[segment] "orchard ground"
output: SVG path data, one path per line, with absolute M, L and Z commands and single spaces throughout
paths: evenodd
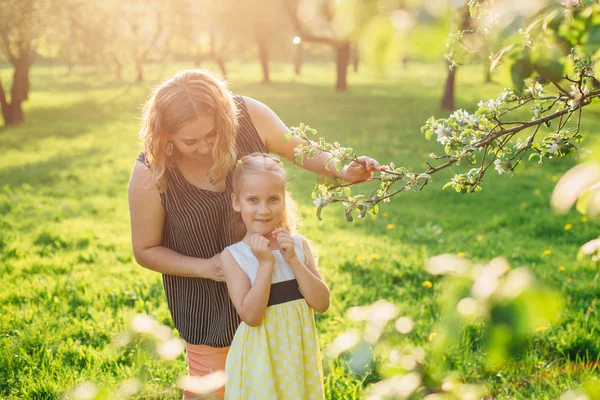
M 0 128 L 0 308 L 0 398 L 54 399 L 67 389 L 86 380 L 112 386 L 136 373 L 135 351 L 124 352 L 112 346 L 113 335 L 124 330 L 134 314 L 147 313 L 172 326 L 159 274 L 138 267 L 131 252 L 127 200 L 127 185 L 132 165 L 141 148 L 137 134 L 141 107 L 156 82 L 185 66 L 165 64 L 148 66 L 148 81 L 141 86 L 115 81 L 107 71 L 83 66 L 68 77 L 64 66 L 33 66 L 30 99 L 25 105 L 26 123 L 20 126 Z M 461 196 L 450 189 L 440 190 L 450 174 L 441 174 L 421 192 L 403 194 L 382 205 L 377 218 L 345 222 L 342 207 L 329 206 L 323 210 L 323 222 L 316 219 L 310 195 L 315 176 L 287 163 L 291 189 L 304 218 L 300 231 L 313 241 L 320 256 L 320 268 L 332 291 L 330 311 L 316 317 L 322 349 L 353 324 L 344 317 L 346 308 L 385 299 L 399 305 L 401 313 L 415 320 L 415 327 L 405 340 L 427 347 L 439 310 L 435 302 L 439 292 L 438 280 L 424 270 L 424 261 L 431 256 L 450 252 L 482 263 L 500 255 L 506 257 L 513 268 L 527 266 L 544 284 L 559 291 L 566 301 L 559 324 L 540 327 L 531 340 L 531 349 L 499 372 L 483 369 L 483 355 L 477 350 L 482 338 L 473 337 L 459 349 L 450 349 L 448 356 L 465 381 L 487 383 L 496 398 L 558 398 L 562 392 L 599 373 L 584 362 L 600 360 L 597 265 L 587 259 L 577 260 L 580 245 L 598 236 L 598 224 L 574 212 L 558 217 L 549 207 L 549 197 L 557 179 L 576 162 L 569 160 L 552 160 L 541 165 L 525 161 L 512 178 L 489 171 L 481 193 Z M 319 134 L 380 160 L 422 171 L 430 152 L 443 152 L 435 141 L 427 141 L 419 129 L 429 116 L 447 117 L 438 107 L 446 74 L 443 64 L 408 64 L 408 68 L 392 71 L 386 78 L 366 70 L 349 74 L 349 93 L 333 94 L 334 71 L 332 65 L 306 65 L 300 77 L 294 77 L 292 65 L 275 65 L 272 86 L 259 85 L 259 67 L 242 64 L 232 65 L 229 78 L 233 92 L 250 96 L 269 105 L 291 127 L 303 122 L 319 130 Z M 326 361 L 326 394 L 329 399 L 359 399 L 365 387 L 381 378 L 377 364 L 365 375 L 355 376 L 345 370 L 342 363 Z M 144 367 L 149 384 L 142 398 L 181 398 L 175 383 L 186 368 L 182 355 L 174 361 L 146 361 Z M 459 68 L 457 76 L 457 107 L 473 111 L 478 101 L 496 97 L 503 87 L 496 83 L 484 84 L 482 67 Z M 589 147 L 600 132 L 600 110 L 591 107 L 585 111 L 582 131 Z M 6 65 L 0 72 L 5 87 L 9 85 L 10 71 Z

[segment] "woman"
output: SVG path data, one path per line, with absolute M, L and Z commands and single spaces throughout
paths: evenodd
M 224 369 L 227 352 L 239 321 L 228 294 L 219 260 L 222 250 L 233 243 L 231 231 L 231 173 L 237 159 L 255 152 L 272 152 L 294 162 L 294 148 L 302 142 L 298 139 L 283 140 L 289 130 L 269 107 L 251 98 L 231 95 L 224 82 L 207 72 L 199 70 L 184 70 L 159 85 L 145 104 L 140 134 L 145 148 L 136 160 L 129 185 L 129 202 L 133 250 L 137 262 L 144 267 L 162 273 L 168 305 L 176 327 L 185 341 L 189 374 L 197 376 Z M 326 154 L 321 154 L 311 159 L 305 158 L 302 167 L 318 174 L 330 177 L 335 176 L 349 182 L 370 180 L 374 171 L 381 170 L 377 161 L 368 157 L 360 157 L 361 164 L 353 162 L 337 173 L 334 160 L 325 168 Z

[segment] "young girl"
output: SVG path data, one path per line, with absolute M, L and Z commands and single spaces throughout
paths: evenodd
M 232 205 L 242 223 L 240 241 L 228 247 L 222 252 L 221 261 L 230 297 L 242 321 L 235 334 L 227 359 L 225 369 L 228 375 L 225 391 L 225 399 L 324 399 L 322 368 L 313 311 L 325 312 L 329 306 L 329 290 L 316 268 L 312 248 L 305 238 L 294 233 L 294 218 L 291 212 L 291 198 L 287 197 L 285 169 L 279 160 L 267 154 L 255 153 L 239 160 L 234 170 L 232 180 Z

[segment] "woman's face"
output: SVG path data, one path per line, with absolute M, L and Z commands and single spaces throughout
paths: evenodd
M 195 120 L 185 125 L 175 133 L 172 137 L 173 142 L 177 149 L 184 157 L 188 157 L 194 159 L 205 160 L 211 157 L 214 144 L 216 140 L 215 122 L 213 116 L 200 116 Z

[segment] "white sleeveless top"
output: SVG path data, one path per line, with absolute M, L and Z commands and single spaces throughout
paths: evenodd
M 249 278 L 251 285 L 254 285 L 259 265 L 258 260 L 252 252 L 250 245 L 242 241 L 227 247 L 239 265 L 244 271 Z M 272 284 L 295 279 L 291 266 L 286 262 L 279 250 L 272 250 L 275 260 L 272 278 Z M 304 263 L 305 259 L 301 236 L 294 234 L 293 238 L 295 246 L 295 251 L 299 260 Z

